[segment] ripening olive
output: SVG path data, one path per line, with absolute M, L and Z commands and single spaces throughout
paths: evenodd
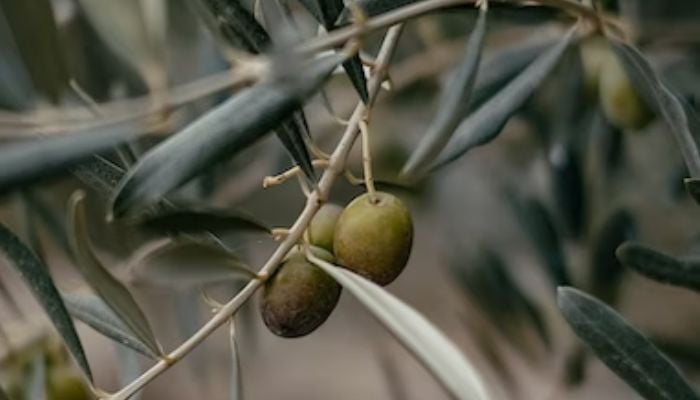
M 584 92 L 587 100 L 594 101 L 598 98 L 599 84 L 602 67 L 605 61 L 611 54 L 610 45 L 604 37 L 598 36 L 594 36 L 586 39 L 581 43 L 580 51 L 584 82 Z
M 48 400 L 87 400 L 92 398 L 83 380 L 67 367 L 57 367 L 49 370 L 47 390 L 47 396 Z
M 313 245 L 324 249 L 330 252 L 333 252 L 333 239 L 336 222 L 342 211 L 342 207 L 334 204 L 329 204 L 327 203 L 322 206 L 311 221 L 307 230 L 309 242 Z
M 340 265 L 371 280 L 380 285 L 386 285 L 393 281 L 403 270 L 408 260 L 412 246 L 413 234 L 412 219 L 409 211 L 401 201 L 393 195 L 382 192 L 376 192 L 376 202 L 372 202 L 368 194 L 364 194 L 354 199 L 343 211 L 337 223 L 334 238 L 334 252 Z
M 293 251 L 265 285 L 261 305 L 261 314 L 264 322 L 271 332 L 278 336 L 291 338 L 307 335 L 320 326 L 329 316 L 337 304 L 341 293 L 341 286 L 331 277 L 322 270 L 308 261 L 303 252 Z M 318 257 L 333 263 L 333 256 L 325 250 L 318 248 L 311 248 Z
M 606 57 L 601 66 L 599 88 L 600 105 L 608 121 L 620 128 L 637 130 L 645 127 L 653 119 L 653 114 L 645 101 L 639 94 L 629 79 L 622 63 L 616 54 L 610 50 L 610 54 Z

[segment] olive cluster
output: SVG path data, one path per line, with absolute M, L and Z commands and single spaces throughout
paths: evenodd
M 600 36 L 592 36 L 583 41 L 581 48 L 581 55 L 584 74 L 586 95 L 590 99 L 597 99 L 605 116 L 609 122 L 618 128 L 636 130 L 643 129 L 653 118 L 653 114 L 649 106 L 636 90 L 629 78 L 621 61 L 607 40 Z
M 349 203 L 345 208 L 332 204 L 323 205 L 309 225 L 306 235 L 316 257 L 341 266 L 381 285 L 388 285 L 401 273 L 407 263 L 412 245 L 413 231 L 411 214 L 402 201 L 389 193 L 377 192 L 373 198 L 366 194 L 360 195 Z M 299 337 L 311 333 L 327 319 L 337 304 L 341 293 L 341 286 L 331 277 L 322 270 L 308 261 L 302 251 L 292 250 L 278 270 L 266 283 L 261 304 L 262 319 L 271 332 L 281 337 Z

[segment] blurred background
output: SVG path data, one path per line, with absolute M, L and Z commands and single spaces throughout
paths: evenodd
M 697 206 L 682 185 L 687 174 L 673 136 L 660 117 L 638 131 L 622 131 L 611 126 L 570 79 L 579 53 L 575 49 L 521 111 L 511 119 L 498 139 L 418 182 L 401 181 L 398 173 L 436 114 L 439 94 L 460 58 L 477 13 L 471 7 L 430 14 L 408 23 L 390 70 L 391 90 L 381 93 L 371 116 L 372 150 L 379 187 L 406 200 L 414 216 L 415 241 L 408 267 L 387 289 L 418 310 L 445 333 L 473 361 L 499 399 L 637 399 L 633 392 L 579 343 L 561 317 L 555 303 L 555 287 L 564 282 L 591 292 L 608 303 L 655 341 L 697 387 L 700 362 L 700 303 L 692 292 L 656 283 L 625 269 L 615 260 L 614 249 L 631 238 L 678 256 L 698 256 Z M 236 315 L 244 399 L 438 399 L 449 398 L 433 379 L 347 291 L 328 321 L 309 336 L 290 340 L 272 336 L 260 321 L 257 297 Z M 44 25 L 10 20 L 12 0 L 2 2 L 0 18 L 0 127 L 3 142 L 19 139 L 13 122 L 30 117 L 50 125 L 59 108 L 87 108 L 74 94 L 54 102 L 34 77 L 32 67 L 49 75 L 61 61 L 80 88 L 98 103 L 144 95 L 152 83 L 130 65 L 93 26 L 96 22 L 75 0 L 51 0 L 62 61 L 43 58 L 37 41 L 34 55 L 16 35 L 19 23 L 32 30 L 49 29 Z M 291 166 L 285 150 L 272 136 L 179 191 L 174 197 L 201 204 L 245 210 L 272 227 L 288 227 L 295 219 L 306 201 L 295 179 L 263 190 L 262 179 L 282 172 Z M 700 3 L 678 0 L 621 0 L 619 4 L 605 2 L 608 12 L 618 13 L 639 45 L 671 87 L 695 108 L 700 97 L 700 62 L 698 50 Z M 1 218 L 45 260 L 60 289 L 68 291 L 85 289 L 66 245 L 66 214 L 69 195 L 86 184 L 69 175 L 2 196 Z M 36 364 L 29 360 L 58 340 L 45 315 L 7 261 L 0 262 L 0 324 L 2 328 L 0 382 L 3 387 L 31 381 Z M 210 33 L 189 0 L 168 0 L 163 54 L 168 86 L 180 85 L 227 69 L 224 49 Z M 222 328 L 181 362 L 146 387 L 141 399 L 231 399 L 232 367 L 227 328 Z M 130 284 L 166 351 L 174 348 L 198 329 L 211 314 L 211 307 L 202 300 L 200 288 L 169 288 L 131 280 Z M 559 38 L 569 21 L 553 9 L 536 7 L 521 9 L 495 6 L 489 16 L 489 29 L 479 82 L 505 49 Z M 105 198 L 88 188 L 91 240 L 103 262 L 118 276 L 128 280 L 127 266 L 134 253 L 154 239 L 119 224 L 105 222 Z M 78 322 L 78 329 L 99 386 L 113 392 L 152 364 Z M 330 152 L 344 129 L 331 114 L 346 119 L 358 100 L 346 76 L 339 72 L 328 84 L 323 98 L 316 95 L 305 108 L 312 137 L 320 149 Z M 264 235 L 244 233 L 224 236 L 222 240 L 250 265 L 261 266 L 276 244 Z M 230 94 L 223 92 L 178 108 L 167 131 L 174 132 Z M 299 4 L 290 2 L 301 39 L 314 35 L 318 26 Z M 343 206 L 364 189 L 340 179 L 330 200 Z M 239 285 L 230 283 L 207 286 L 207 294 L 223 303 L 234 295 Z M 131 145 L 128 154 L 140 155 L 163 136 L 150 135 Z M 376 31 L 365 39 L 363 51 L 372 58 L 384 33 Z M 127 166 L 132 162 L 122 152 L 104 156 L 116 165 Z M 361 159 L 357 145 L 348 168 L 361 176 Z M 131 26 L 123 14 L 114 14 L 116 30 Z

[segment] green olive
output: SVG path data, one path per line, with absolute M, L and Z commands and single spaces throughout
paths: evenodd
M 594 36 L 585 39 L 581 44 L 580 51 L 583 72 L 584 84 L 584 89 L 585 95 L 588 100 L 593 101 L 598 98 L 599 84 L 602 68 L 605 61 L 611 54 L 610 45 L 604 37 L 598 36 Z
M 261 305 L 261 314 L 264 322 L 271 332 L 278 336 L 291 338 L 307 335 L 319 327 L 329 316 L 337 304 L 341 293 L 341 286 L 331 277 L 322 270 L 308 261 L 303 253 L 298 251 L 293 251 L 265 285 Z M 312 248 L 315 254 L 326 261 L 333 262 L 333 256 L 325 250 L 318 248 Z
M 369 195 L 364 194 L 354 199 L 343 211 L 337 223 L 334 238 L 334 252 L 340 265 L 381 285 L 386 285 L 392 282 L 401 272 L 407 263 L 411 251 L 413 236 L 412 218 L 408 209 L 398 198 L 390 194 L 382 192 L 376 192 L 376 202 L 371 202 Z
M 309 242 L 313 245 L 324 249 L 330 252 L 333 252 L 333 237 L 336 223 L 343 209 L 339 206 L 334 204 L 324 204 L 318 211 L 310 223 L 307 231 L 308 233 Z
M 599 85 L 599 94 L 601 107 L 608 121 L 619 128 L 637 130 L 644 128 L 653 118 L 653 114 L 646 102 L 642 99 L 629 79 L 623 65 L 616 54 L 611 51 L 609 55 L 602 64 Z
M 48 400 L 87 400 L 92 398 L 87 387 L 82 379 L 67 367 L 59 367 L 50 369 L 48 377 L 47 396 Z

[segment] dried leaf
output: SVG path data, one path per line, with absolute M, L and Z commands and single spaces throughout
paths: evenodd
M 467 113 L 473 88 L 478 72 L 486 29 L 487 13 L 486 8 L 481 8 L 479 17 L 468 40 L 463 58 L 442 94 L 438 108 L 438 113 L 431 123 L 421 141 L 402 170 L 402 174 L 409 176 L 421 171 L 437 157 L 461 121 Z
M 68 293 L 63 294 L 64 301 L 71 315 L 103 335 L 143 355 L 152 359 L 157 359 L 158 355 L 151 350 L 148 345 L 138 338 L 128 326 L 124 322 L 102 299 L 96 296 L 88 294 Z
M 700 151 L 691 131 L 689 121 L 683 104 L 660 79 L 640 52 L 635 48 L 627 44 L 618 42 L 612 42 L 614 50 L 619 57 L 633 84 L 646 101 L 651 105 L 662 115 L 674 134 L 691 176 L 700 179 Z
M 684 261 L 641 244 L 629 242 L 621 245 L 616 252 L 617 257 L 622 264 L 650 278 L 660 282 L 688 288 L 696 291 L 700 291 L 700 263 L 692 261 Z
M 5 193 L 16 188 L 26 186 L 46 178 L 53 177 L 66 172 L 71 167 L 87 159 L 93 154 L 106 152 L 118 145 L 125 143 L 139 134 L 142 127 L 132 124 L 122 124 L 113 127 L 98 129 L 88 129 L 74 133 L 43 137 L 35 137 L 15 143 L 3 145 L 0 149 L 0 193 Z
M 205 208 L 171 208 L 166 209 L 159 209 L 138 220 L 138 224 L 142 227 L 152 231 L 168 233 L 201 233 L 209 231 L 218 233 L 234 231 L 246 231 L 266 233 L 271 233 L 270 228 L 245 212 L 227 209 Z
M 554 68 L 574 38 L 578 25 L 576 25 L 555 45 L 541 55 L 504 88 L 461 123 L 433 166 L 433 170 L 443 166 L 453 161 L 474 147 L 487 143 L 495 138 L 500 132 L 510 117 L 517 112 Z
M 299 108 L 303 100 L 318 89 L 336 66 L 345 59 L 345 54 L 336 54 L 320 60 L 295 77 L 277 78 L 244 90 L 198 119 L 145 154 L 120 183 L 112 204 L 113 215 L 120 216 L 133 207 L 153 204 L 164 196 L 223 159 L 228 159 L 259 139 Z
M 615 373 L 647 400 L 682 400 L 698 399 L 698 396 L 676 368 L 653 344 L 611 308 L 593 297 L 573 288 L 563 287 L 558 290 L 558 305 L 565 318 L 578 337 L 588 344 L 600 359 Z
M 90 235 L 87 223 L 84 202 L 85 193 L 78 191 L 71 196 L 69 207 L 69 236 L 77 257 L 77 266 L 81 274 L 86 281 L 106 304 L 115 312 L 141 341 L 146 344 L 153 353 L 161 354 L 161 350 L 153 333 L 146 317 L 140 307 L 126 287 L 111 274 L 101 263 L 91 248 L 89 240 Z
M 92 374 L 80 340 L 77 334 L 72 320 L 59 293 L 54 284 L 46 265 L 4 225 L 0 223 L 0 248 L 6 255 L 16 269 L 46 313 L 63 339 L 66 345 L 87 378 L 92 382 Z
M 165 240 L 146 247 L 138 253 L 130 263 L 129 271 L 134 281 L 157 285 L 162 285 L 168 287 L 185 288 L 213 283 L 250 278 L 256 277 L 254 273 L 232 253 L 218 246 L 197 241 L 179 240 Z
M 345 269 L 335 266 L 316 257 L 308 251 L 307 256 L 311 262 L 321 268 L 355 296 L 420 362 L 424 365 L 454 398 L 466 400 L 486 400 L 490 398 L 479 373 L 452 342 L 423 316 L 379 286 Z

